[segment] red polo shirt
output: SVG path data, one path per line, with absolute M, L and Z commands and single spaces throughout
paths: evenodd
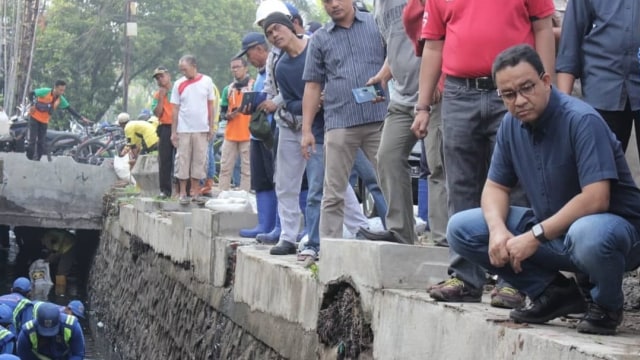
M 553 15 L 555 8 L 552 0 L 426 0 L 422 32 L 422 38 L 428 40 L 444 40 L 442 72 L 446 74 L 459 77 L 472 78 L 490 76 L 492 63 L 497 55 L 506 48 L 519 44 L 526 43 L 534 46 L 534 37 L 532 29 L 532 21 Z

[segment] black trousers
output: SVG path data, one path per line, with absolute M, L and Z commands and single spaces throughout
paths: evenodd
M 48 124 L 42 123 L 31 117 L 29 119 L 29 133 L 28 142 L 27 146 L 26 153 L 28 159 L 33 160 L 39 161 L 42 155 L 46 154 L 46 135 Z
M 634 111 L 631 110 L 628 98 L 624 110 L 620 111 L 613 111 L 597 110 L 621 143 L 624 152 L 626 152 L 634 122 L 636 127 L 636 137 L 638 149 L 640 152 L 640 133 L 639 129 L 640 125 L 640 110 Z
M 267 148 L 262 141 L 251 139 L 250 142 L 250 160 L 251 182 L 251 187 L 255 192 L 273 190 L 275 189 L 274 182 L 274 158 L 272 150 Z
M 172 181 L 175 153 L 175 149 L 171 141 L 171 125 L 162 124 L 157 127 L 157 133 L 159 137 L 158 146 L 159 183 L 160 191 L 167 196 L 171 196 L 172 192 Z

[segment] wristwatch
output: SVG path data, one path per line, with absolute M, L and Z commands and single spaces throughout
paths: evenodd
M 532 232 L 534 236 L 539 242 L 543 243 L 548 241 L 544 234 L 544 229 L 540 222 L 532 227 Z
M 430 115 L 432 111 L 432 105 L 422 105 L 415 104 L 414 109 L 414 115 L 417 115 L 418 113 L 419 112 L 424 111 L 429 113 Z

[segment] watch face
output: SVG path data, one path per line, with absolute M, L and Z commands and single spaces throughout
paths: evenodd
M 533 226 L 532 229 L 534 236 L 537 238 L 543 235 L 543 231 L 544 232 L 541 225 L 539 224 L 537 224 Z
M 540 224 L 535 224 L 537 225 L 532 225 L 534 226 L 530 229 L 533 231 L 533 236 L 537 237 L 541 235 L 542 234 L 542 230 Z

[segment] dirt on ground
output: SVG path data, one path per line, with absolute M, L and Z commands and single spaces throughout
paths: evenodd
M 634 271 L 627 274 L 623 280 L 623 292 L 625 297 L 624 310 L 625 310 L 623 322 L 619 329 L 620 331 L 624 332 L 640 334 L 640 278 L 637 271 Z
M 366 320 L 361 305 L 360 297 L 356 290 L 348 283 L 330 284 L 324 295 L 322 304 L 318 319 L 317 330 L 321 343 L 327 346 L 337 349 L 337 359 L 356 359 L 363 353 L 372 349 L 373 339 L 373 333 L 369 323 Z

